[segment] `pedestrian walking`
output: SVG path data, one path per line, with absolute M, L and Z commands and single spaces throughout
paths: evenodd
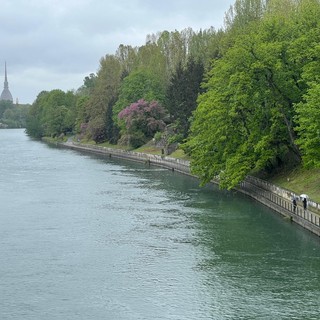
M 293 202 L 292 200 L 293 205 L 293 209 L 294 213 L 296 213 L 296 209 L 297 205 L 296 197 L 293 197 Z
M 307 200 L 305 197 L 303 200 L 303 207 L 305 211 L 307 208 Z

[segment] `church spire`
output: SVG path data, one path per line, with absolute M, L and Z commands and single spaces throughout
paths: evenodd
M 8 89 L 9 88 L 7 78 L 7 72 L 6 61 L 5 64 L 5 78 L 4 85 L 4 89 Z
M 1 100 L 6 100 L 13 101 L 13 99 L 10 91 L 9 90 L 9 86 L 7 78 L 7 70 L 6 61 L 5 64 L 5 75 L 4 88 L 1 94 L 0 99 Z

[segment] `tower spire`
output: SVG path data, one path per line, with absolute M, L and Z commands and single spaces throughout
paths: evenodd
M 10 91 L 9 90 L 9 86 L 7 78 L 7 71 L 6 60 L 5 63 L 5 75 L 4 88 L 1 94 L 0 99 L 0 100 L 4 100 L 13 101 L 13 99 Z
M 5 78 L 4 85 L 4 89 L 8 89 L 7 73 L 6 61 L 5 62 Z

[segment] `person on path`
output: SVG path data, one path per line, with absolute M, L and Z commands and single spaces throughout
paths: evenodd
M 307 208 L 307 200 L 305 197 L 303 200 L 303 207 L 305 211 Z
M 296 211 L 297 204 L 296 197 L 293 197 L 293 202 L 292 200 L 293 206 L 293 210 L 295 214 Z

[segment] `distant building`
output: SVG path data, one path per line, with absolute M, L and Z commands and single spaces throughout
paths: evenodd
M 5 65 L 5 75 L 4 88 L 1 94 L 0 99 L 1 100 L 5 100 L 13 102 L 13 100 L 10 90 L 9 92 L 9 87 L 7 79 L 7 73 L 6 62 Z

